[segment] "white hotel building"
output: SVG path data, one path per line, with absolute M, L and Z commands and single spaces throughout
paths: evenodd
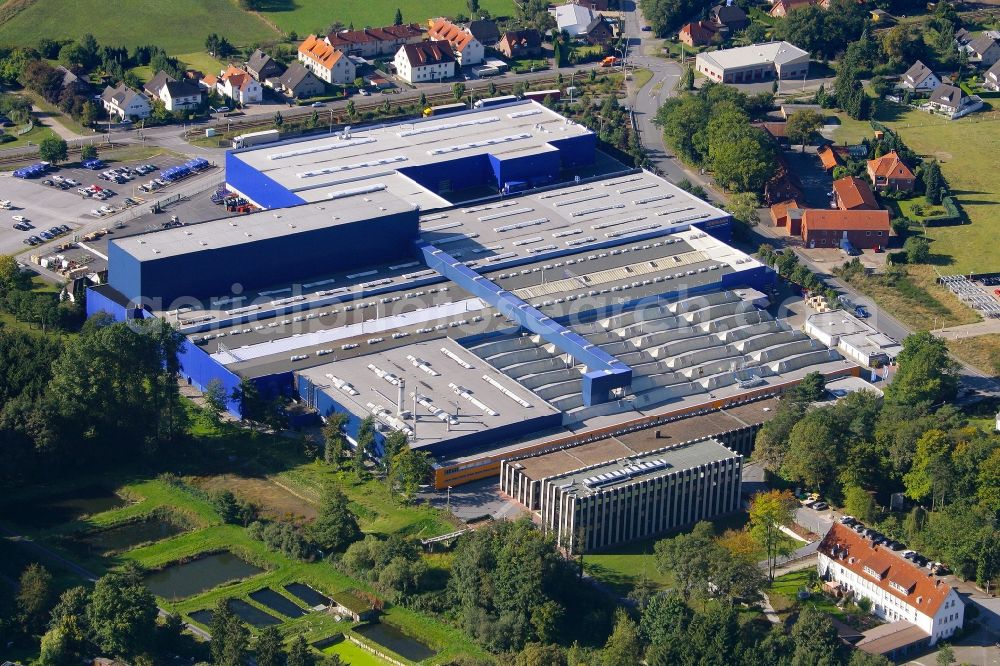
M 889 623 L 899 623 L 900 629 L 906 629 L 903 624 L 910 624 L 920 632 L 910 629 L 909 633 L 930 645 L 950 637 L 964 624 L 964 604 L 955 589 L 938 577 L 910 562 L 891 550 L 872 545 L 871 542 L 848 527 L 838 523 L 834 525 L 821 542 L 818 553 L 818 567 L 821 578 L 842 593 L 849 593 L 871 600 L 873 614 Z

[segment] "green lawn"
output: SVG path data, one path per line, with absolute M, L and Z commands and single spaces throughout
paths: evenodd
M 20 136 L 15 135 L 16 128 L 11 128 L 3 132 L 14 137 L 15 141 L 0 144 L 0 151 L 7 149 L 22 147 L 31 144 L 37 145 L 46 138 L 58 136 L 51 128 L 47 127 L 37 119 L 32 130 Z
M 28 5 L 9 20 L 0 25 L 0 44 L 35 46 L 41 38 L 60 39 L 76 39 L 86 33 L 92 33 L 101 44 L 131 47 L 153 43 L 172 54 L 190 53 L 203 49 L 206 35 L 214 32 L 225 36 L 235 45 L 246 45 L 254 42 L 278 39 L 280 35 L 264 21 L 240 9 L 234 0 L 171 0 L 167 2 L 146 0 L 128 0 L 110 4 L 101 0 L 77 0 L 73 2 L 57 2 L 50 0 L 39 0 Z M 324 6 L 330 14 L 333 8 L 327 3 L 316 2 L 317 7 Z
M 332 655 L 336 655 L 351 666 L 385 666 L 388 662 L 365 650 L 364 650 L 346 639 L 338 643 L 322 650 L 323 654 Z
M 301 37 L 311 32 L 324 31 L 336 20 L 346 25 L 353 24 L 356 29 L 371 26 L 391 25 L 398 7 L 406 23 L 426 24 L 427 19 L 439 16 L 454 16 L 460 13 L 468 15 L 468 4 L 463 0 L 440 0 L 430 4 L 422 0 L 377 0 L 365 2 L 361 0 L 348 0 L 332 3 L 327 0 L 274 0 L 270 3 L 271 9 L 264 10 L 261 14 L 285 32 L 296 31 Z M 512 16 L 514 12 L 512 0 L 482 0 L 479 5 L 495 16 Z
M 954 122 L 916 110 L 906 110 L 882 121 L 898 132 L 906 145 L 925 158 L 939 160 L 943 173 L 971 224 L 927 228 L 926 235 L 932 242 L 932 253 L 946 257 L 937 267 L 943 274 L 995 270 L 997 266 L 995 240 L 1000 231 L 1000 189 L 997 175 L 1000 171 L 1000 133 L 996 130 L 1000 112 L 992 111 L 976 113 Z M 846 141 L 853 143 L 863 136 L 872 136 L 872 131 L 867 122 L 849 121 L 835 132 L 835 140 L 839 143 Z
M 833 600 L 822 593 L 813 591 L 807 600 L 801 601 L 797 598 L 798 592 L 807 587 L 810 569 L 804 569 L 777 577 L 770 586 L 767 592 L 772 605 L 779 614 L 806 606 L 811 606 L 842 621 L 847 618 L 847 613 L 842 609 L 837 607 Z

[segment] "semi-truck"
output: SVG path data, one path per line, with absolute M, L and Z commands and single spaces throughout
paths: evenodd
M 274 142 L 279 139 L 279 131 L 276 129 L 262 131 L 243 134 L 233 137 L 232 144 L 233 149 L 239 149 Z
M 475 102 L 474 107 L 478 109 L 485 108 L 507 104 L 518 101 L 517 97 L 513 95 L 505 95 L 507 96 L 502 96 L 480 99 Z

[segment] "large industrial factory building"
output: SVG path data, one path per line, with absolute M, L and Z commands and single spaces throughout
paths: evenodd
M 594 134 L 535 102 L 527 101 L 457 114 L 249 148 L 227 154 L 227 185 L 263 210 L 111 241 L 108 283 L 89 291 L 87 313 L 106 311 L 118 318 L 161 317 L 187 336 L 181 359 L 183 378 L 201 389 L 217 379 L 231 392 L 242 380 L 252 380 L 264 394 L 293 396 L 322 419 L 334 411 L 348 413 L 351 437 L 364 417 L 376 416 L 379 445 L 387 432 L 400 429 L 435 461 L 435 484 L 440 488 L 498 475 L 502 462 L 595 443 L 692 415 L 715 413 L 778 394 L 813 370 L 832 376 L 857 372 L 842 356 L 761 309 L 754 293 L 769 290 L 775 274 L 757 260 L 728 245 L 731 218 L 725 213 L 647 171 L 605 166 L 612 160 L 597 153 Z M 725 485 L 692 512 L 643 517 L 629 536 L 729 509 L 746 441 L 724 440 L 724 433 L 744 426 L 723 424 L 674 452 L 668 439 L 633 451 L 591 453 L 585 462 L 563 461 L 554 472 L 530 480 L 548 489 L 562 516 L 586 522 L 607 496 L 637 480 L 651 493 L 684 491 L 682 468 L 706 468 Z M 609 543 L 594 530 L 586 537 L 591 547 Z M 525 499 L 526 508 L 546 512 L 542 503 Z M 586 479 L 617 473 L 611 483 Z

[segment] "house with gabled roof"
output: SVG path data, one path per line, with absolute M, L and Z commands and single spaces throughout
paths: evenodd
M 511 30 L 506 32 L 498 43 L 496 47 L 499 52 L 511 59 L 534 58 L 541 56 L 542 52 L 542 39 L 540 33 L 532 28 L 522 30 Z
M 429 22 L 430 26 L 428 33 L 429 39 L 434 42 L 447 42 L 451 47 L 452 53 L 458 66 L 462 67 L 481 64 L 485 57 L 485 49 L 482 43 L 468 30 L 459 26 L 444 18 L 437 18 Z
M 177 111 L 185 111 L 197 109 L 202 103 L 202 92 L 198 86 L 187 81 L 166 81 L 158 92 L 157 97 L 162 100 L 167 110 L 172 112 Z
M 931 93 L 926 103 L 921 106 L 922 109 L 954 120 L 979 110 L 984 106 L 982 99 L 976 95 L 968 95 L 959 87 L 940 83 Z
M 231 65 L 216 79 L 216 90 L 219 94 L 243 105 L 261 102 L 263 97 L 262 85 L 245 70 Z
M 854 176 L 849 176 L 833 181 L 834 198 L 839 209 L 844 210 L 879 210 L 879 205 L 874 194 L 867 182 Z
M 896 151 L 890 152 L 867 162 L 867 172 L 872 183 L 877 191 L 898 191 L 911 192 L 915 190 L 916 177 L 909 167 L 905 164 Z
M 387 26 L 375 28 L 365 28 L 361 30 L 345 30 L 328 34 L 324 39 L 326 43 L 336 50 L 347 54 L 364 58 L 375 58 L 393 55 L 403 44 L 418 43 L 423 41 L 424 35 L 423 31 L 418 24 L 404 24 L 396 26 Z
M 456 72 L 456 58 L 449 41 L 429 41 L 416 44 L 407 44 L 400 48 L 394 59 L 394 65 L 398 76 L 408 83 L 437 82 L 453 77 Z
M 159 70 L 151 80 L 144 84 L 143 90 L 150 98 L 157 98 L 161 89 L 165 83 L 175 81 L 175 78 L 167 74 L 164 70 Z
M 918 59 L 903 75 L 900 81 L 900 87 L 914 91 L 931 91 L 941 84 L 940 78 L 928 67 Z
M 818 546 L 818 572 L 829 588 L 836 588 L 837 592 L 871 600 L 873 615 L 889 623 L 906 623 L 919 629 L 921 633 L 918 637 L 923 644 L 933 645 L 954 635 L 964 625 L 964 603 L 954 587 L 887 548 L 881 548 L 843 524 L 835 522 Z
M 737 5 L 730 3 L 713 6 L 710 12 L 710 19 L 720 27 L 724 31 L 730 34 L 744 30 L 749 26 L 750 20 L 745 11 Z
M 991 67 L 984 75 L 983 87 L 994 92 L 1000 92 L 1000 61 Z
M 268 79 L 273 77 L 280 76 L 285 68 L 258 47 L 253 53 L 246 63 L 245 68 L 250 75 L 259 82 L 263 82 Z
M 479 19 L 471 21 L 468 27 L 468 31 L 485 47 L 493 47 L 498 43 L 501 37 L 496 22 L 491 19 Z
M 288 97 L 300 99 L 322 95 L 325 91 L 325 84 L 321 81 L 307 68 L 300 62 L 292 62 L 286 71 L 279 76 L 269 80 L 273 87 Z
M 142 119 L 150 116 L 151 108 L 148 97 L 122 83 L 115 87 L 107 86 L 101 96 L 102 105 L 109 116 L 118 116 L 121 120 L 136 118 Z
M 330 44 L 314 35 L 309 35 L 298 47 L 298 60 L 321 80 L 328 83 L 345 85 L 353 82 L 356 77 L 356 65 L 347 54 L 334 48 Z
M 701 46 L 710 44 L 717 33 L 717 26 L 713 23 L 706 21 L 697 21 L 683 25 L 678 33 L 678 40 L 687 45 L 693 47 Z
M 1000 60 L 1000 42 L 992 35 L 983 34 L 975 38 L 962 47 L 968 55 L 968 61 L 981 67 L 989 68 Z

